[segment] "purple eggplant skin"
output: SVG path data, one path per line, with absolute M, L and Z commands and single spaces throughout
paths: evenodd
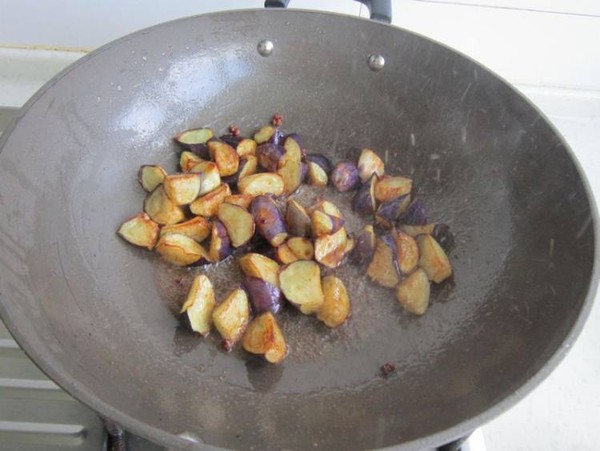
M 443 223 L 439 223 L 434 226 L 433 231 L 431 235 L 438 243 L 446 253 L 453 249 L 455 245 L 455 241 L 454 236 L 448 225 Z
M 270 172 L 276 172 L 278 168 L 279 161 L 285 152 L 285 149 L 280 145 L 269 142 L 261 144 L 257 147 L 256 155 L 258 160 L 259 165 L 266 170 Z
M 266 312 L 270 312 L 276 314 L 281 311 L 285 303 L 285 300 L 280 289 L 268 282 L 262 279 L 246 276 L 242 285 L 243 289 L 247 292 L 253 313 L 256 315 Z
M 329 178 L 329 176 L 333 170 L 333 166 L 331 162 L 328 158 L 321 154 L 308 154 L 305 158 L 307 161 L 315 163 L 322 168 Z
M 287 230 L 283 219 L 273 199 L 267 195 L 260 195 L 253 199 L 250 208 L 250 212 L 253 216 L 258 234 L 267 240 L 273 247 L 277 247 L 284 241 L 287 236 Z
M 235 149 L 239 143 L 243 138 L 240 136 L 235 136 L 231 134 L 225 134 L 219 137 L 219 139 L 229 145 Z
M 349 257 L 349 261 L 355 266 L 364 267 L 372 260 L 376 242 L 376 236 L 372 226 L 366 226 L 358 236 L 355 241 L 355 246 Z
M 376 214 L 378 222 L 390 227 L 396 222 L 407 209 L 407 203 L 410 199 L 410 193 L 397 198 L 386 201 L 380 204 L 377 210 Z
M 304 183 L 307 181 L 308 175 L 308 165 L 307 163 L 303 161 L 301 164 L 301 172 L 300 183 Z
M 353 200 L 352 209 L 356 212 L 362 215 L 370 215 L 374 213 L 376 205 L 376 201 L 374 193 L 374 189 L 376 178 L 375 174 L 369 180 L 360 187 Z
M 414 199 L 408 207 L 406 211 L 398 218 L 398 224 L 415 225 L 424 225 L 428 223 L 425 204 L 421 199 Z
M 203 159 L 208 160 L 210 159 L 210 156 L 207 144 L 206 143 L 203 143 L 199 144 L 191 144 L 187 145 L 187 149 Z
M 358 168 L 354 162 L 348 160 L 344 160 L 337 163 L 334 168 L 331 175 L 331 182 L 339 192 L 348 192 L 357 189 L 360 185 L 360 178 Z

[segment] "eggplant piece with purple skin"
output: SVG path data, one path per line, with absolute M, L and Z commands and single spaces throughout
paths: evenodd
M 291 235 L 309 238 L 312 232 L 311 225 L 311 219 L 305 208 L 296 201 L 292 199 L 287 201 L 286 212 L 286 219 L 287 229 Z
M 344 219 L 326 213 L 320 210 L 314 210 L 311 215 L 311 225 L 313 237 L 318 238 L 335 233 L 343 227 L 345 223 Z
M 217 262 L 222 260 L 232 254 L 233 250 L 231 245 L 231 241 L 225 226 L 220 220 L 216 219 L 212 224 L 210 247 L 209 248 L 209 257 L 212 262 Z
M 283 142 L 284 136 L 280 130 L 274 126 L 270 125 L 265 125 L 254 134 L 254 140 L 259 144 L 267 143 L 267 142 L 279 145 Z
M 219 205 L 217 215 L 220 221 L 222 221 L 227 231 L 233 247 L 237 248 L 249 242 L 254 235 L 256 226 L 252 215 L 247 210 L 240 206 L 223 202 Z
M 265 238 L 273 247 L 277 247 L 284 242 L 288 234 L 282 217 L 273 199 L 267 195 L 258 195 L 251 203 L 250 211 L 255 221 L 258 234 Z
M 239 135 L 235 136 L 229 133 L 230 134 L 225 134 L 220 136 L 219 139 L 229 145 L 235 149 L 239 143 L 240 143 L 243 138 Z
M 381 159 L 375 152 L 368 148 L 364 148 L 361 152 L 357 165 L 359 172 L 360 177 L 363 182 L 365 182 L 371 178 L 374 174 L 378 177 L 383 177 L 385 170 L 384 163 Z
M 369 263 L 372 260 L 375 249 L 376 240 L 376 236 L 372 225 L 366 225 L 364 228 L 356 239 L 354 248 L 350 256 L 351 263 L 357 266 L 362 267 Z
M 279 162 L 286 150 L 281 146 L 276 144 L 270 143 L 259 144 L 256 151 L 256 155 L 258 159 L 258 163 L 261 167 L 267 171 L 272 172 L 276 172 L 279 166 Z
M 333 169 L 333 165 L 329 159 L 325 156 L 321 154 L 316 154 L 315 153 L 306 155 L 305 160 L 310 163 L 314 163 L 318 165 L 324 172 L 328 177 L 331 173 Z
M 238 170 L 235 174 L 225 177 L 221 178 L 222 182 L 229 184 L 235 184 L 242 178 L 249 175 L 256 173 L 257 169 L 257 158 L 252 155 L 248 155 L 243 157 L 240 157 L 239 162 Z
M 380 204 L 376 213 L 376 223 L 384 227 L 391 228 L 408 208 L 411 199 L 410 194 L 406 194 L 397 198 L 386 201 Z
M 246 276 L 243 283 L 243 287 L 248 294 L 253 313 L 258 314 L 266 312 L 270 312 L 276 314 L 281 311 L 285 303 L 285 299 L 280 289 L 266 280 L 254 277 Z
M 308 162 L 308 172 L 307 172 L 309 183 L 310 185 L 315 186 L 326 187 L 328 184 L 328 177 L 325 171 L 317 163 L 313 162 Z
M 210 139 L 214 139 L 214 134 L 212 130 L 208 128 L 203 128 L 197 129 L 188 130 L 175 137 L 176 142 L 185 150 L 192 152 L 203 159 L 209 159 L 209 152 L 207 143 Z
M 426 225 L 428 221 L 427 220 L 426 208 L 424 202 L 420 199 L 414 199 L 403 214 L 398 218 L 398 224 L 417 225 Z
M 353 200 L 352 209 L 356 212 L 363 215 L 370 215 L 374 213 L 376 208 L 376 199 L 374 194 L 374 190 L 377 176 L 373 175 L 370 180 L 361 186 L 359 190 L 356 194 Z
M 354 162 L 347 160 L 343 160 L 336 164 L 331 174 L 331 182 L 339 192 L 347 192 L 358 188 L 361 182 L 357 166 Z
M 152 192 L 156 187 L 162 183 L 167 175 L 167 172 L 159 165 L 142 165 L 138 173 L 138 180 L 141 185 L 146 192 Z

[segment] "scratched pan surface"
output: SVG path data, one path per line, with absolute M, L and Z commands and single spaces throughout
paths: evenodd
M 401 443 L 411 449 L 443 443 L 468 431 L 517 401 L 552 369 L 580 329 L 595 292 L 595 213 L 589 191 L 564 141 L 535 108 L 501 80 L 476 63 L 436 43 L 397 28 L 358 19 L 312 12 L 260 10 L 200 16 L 168 23 L 131 35 L 97 50 L 51 81 L 29 102 L 13 128 L 2 137 L 0 165 L 0 312 L 13 334 L 41 368 L 77 398 L 136 433 L 170 446 L 339 449 L 385 447 Z M 171 137 L 184 128 L 206 125 L 222 130 L 234 121 L 247 133 L 266 122 L 275 111 L 284 113 L 288 129 L 302 133 L 310 150 L 324 152 L 334 159 L 356 156 L 356 149 L 368 145 L 387 157 L 387 172 L 412 175 L 432 217 L 449 223 L 458 241 L 451 255 L 455 279 L 433 290 L 431 310 L 419 320 L 404 313 L 389 292 L 373 288 L 351 267 L 340 272 L 350 286 L 355 314 L 348 325 L 334 333 L 292 313 L 282 319 L 292 352 L 281 366 L 262 365 L 237 351 L 230 355 L 218 351 L 214 341 L 195 338 L 179 326 L 171 311 L 189 280 L 190 274 L 171 270 L 150 254 L 127 245 L 113 233 L 119 224 L 141 208 L 143 194 L 134 177 L 141 163 L 161 163 L 174 170 L 176 159 Z M 235 283 L 237 275 L 225 264 L 222 271 L 210 270 L 221 293 Z M 384 55 L 387 63 L 381 72 L 371 72 L 365 61 L 372 52 Z M 268 59 L 257 54 L 256 45 L 264 37 L 274 41 L 274 51 Z M 387 380 L 378 375 L 379 365 L 394 361 L 398 371 Z

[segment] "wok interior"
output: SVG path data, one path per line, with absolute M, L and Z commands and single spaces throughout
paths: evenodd
M 283 447 L 372 448 L 407 442 L 454 426 L 481 413 L 508 396 L 537 373 L 560 346 L 577 319 L 589 286 L 595 247 L 589 202 L 579 175 L 562 141 L 532 107 L 502 82 L 477 65 L 432 42 L 397 29 L 338 16 L 298 12 L 263 11 L 230 13 L 185 19 L 139 33 L 94 53 L 38 96 L 6 141 L 0 159 L 0 226 L 0 290 L 3 314 L 23 345 L 56 380 L 94 407 L 155 440 L 181 444 L 171 434 L 191 433 L 201 442 L 220 447 Z M 297 341 L 297 348 L 281 366 L 272 367 L 240 355 L 227 355 L 181 329 L 164 301 L 165 287 L 176 278 L 150 254 L 124 244 L 114 233 L 120 223 L 140 210 L 144 195 L 135 178 L 140 163 L 160 163 L 174 171 L 176 158 L 171 136 L 188 127 L 208 125 L 221 132 L 233 121 L 248 134 L 277 111 L 285 114 L 287 130 L 301 133 L 311 151 L 325 153 L 334 160 L 353 157 L 366 145 L 387 156 L 386 172 L 412 176 L 432 218 L 449 223 L 458 241 L 451 255 L 455 279 L 433 290 L 431 308 L 422 319 L 405 314 L 388 291 L 362 287 L 361 276 L 347 269 L 355 310 L 353 335 L 307 325 L 311 339 Z M 381 72 L 370 72 L 365 59 L 373 52 L 385 54 L 386 66 Z M 275 50 L 268 59 L 258 55 L 255 44 L 265 37 L 274 40 Z M 399 371 L 387 381 L 378 376 L 379 365 L 394 361 Z

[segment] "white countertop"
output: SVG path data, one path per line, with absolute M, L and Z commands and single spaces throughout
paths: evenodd
M 600 52 L 597 35 L 600 30 L 600 6 L 597 2 L 582 0 L 563 2 L 556 0 L 466 0 L 459 2 L 436 0 L 395 0 L 394 4 L 394 23 L 439 40 L 470 55 L 513 83 L 545 113 L 567 140 L 584 169 L 596 198 L 600 200 Z M 39 2 L 28 0 L 1 6 L 0 27 L 0 49 L 0 106 L 19 106 L 55 73 L 81 56 L 83 52 L 19 48 L 15 45 L 43 44 L 53 46 L 94 47 L 128 32 L 173 18 L 220 9 L 261 6 L 256 0 L 222 2 L 218 5 L 176 0 L 170 2 L 105 0 L 96 2 L 61 1 L 60 12 L 47 6 L 59 1 Z M 517 405 L 484 427 L 483 436 L 488 450 L 594 450 L 600 448 L 600 354 L 597 349 L 600 342 L 600 305 L 596 302 L 581 335 L 566 358 L 544 382 Z M 295 0 L 293 6 L 365 15 L 356 2 Z M 109 27 L 96 25 L 107 19 L 117 17 Z

